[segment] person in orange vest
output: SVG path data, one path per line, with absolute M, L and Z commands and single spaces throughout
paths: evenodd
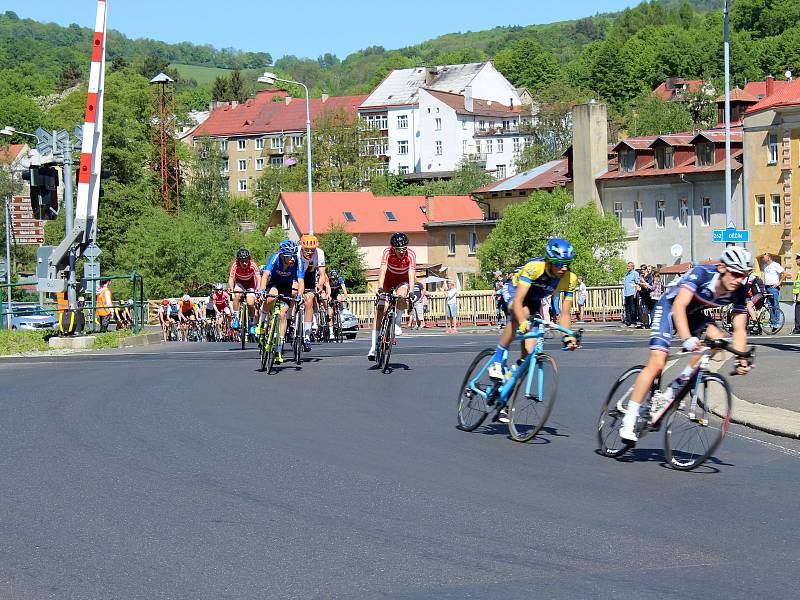
M 57 305 L 57 313 L 63 313 L 69 309 L 68 299 L 65 291 L 57 292 L 55 296 Z
M 100 287 L 97 291 L 97 299 L 96 312 L 99 319 L 101 332 L 107 332 L 112 315 L 113 303 L 112 295 L 109 286 L 110 280 L 102 280 L 100 283 Z

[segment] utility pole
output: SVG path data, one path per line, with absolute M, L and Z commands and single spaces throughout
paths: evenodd
M 725 130 L 725 198 L 726 226 L 729 228 L 735 228 L 732 205 L 731 149 L 730 110 L 730 52 L 729 29 L 729 8 L 730 0 L 725 0 L 724 5 L 724 59 L 725 81 L 725 104 L 724 108 Z
M 6 276 L 7 310 L 6 318 L 7 322 L 7 329 L 11 329 L 12 310 L 11 293 L 11 270 L 10 247 L 11 231 L 10 204 L 11 196 L 9 194 L 5 196 L 5 206 L 6 258 Z
M 67 135 L 67 141 L 61 145 L 63 163 L 64 197 L 65 223 L 65 235 L 67 235 L 72 231 L 74 223 L 74 207 L 72 175 L 72 143 Z M 74 247 L 69 250 L 68 265 L 67 298 L 70 309 L 77 306 L 76 261 L 76 255 Z M 53 137 L 56 138 L 57 132 L 53 131 Z

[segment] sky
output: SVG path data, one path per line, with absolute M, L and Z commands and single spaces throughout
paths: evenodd
M 374 45 L 393 49 L 415 44 L 446 33 L 483 30 L 503 25 L 528 25 L 580 18 L 602 12 L 613 12 L 638 4 L 638 0 L 564 0 L 557 2 L 542 0 L 506 0 L 496 5 L 485 0 L 408 0 L 404 2 L 337 0 L 274 1 L 269 0 L 108 0 L 108 26 L 134 38 L 146 37 L 172 43 L 186 41 L 198 44 L 210 44 L 218 48 L 231 47 L 242 50 L 268 52 L 276 59 L 287 54 L 315 58 L 329 51 L 341 58 L 354 51 Z M 73 23 L 94 28 L 96 0 L 1 0 L 0 11 L 11 10 L 21 17 L 67 25 Z

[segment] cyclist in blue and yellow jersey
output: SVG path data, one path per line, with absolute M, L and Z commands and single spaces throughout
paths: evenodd
M 266 291 L 267 295 L 262 305 L 259 329 L 264 326 L 264 321 L 269 317 L 278 294 L 288 297 L 301 297 L 304 291 L 304 266 L 298 255 L 298 246 L 294 241 L 284 240 L 279 247 L 279 251 L 271 255 L 261 270 L 262 273 L 258 291 Z M 287 314 L 294 306 L 295 302 L 288 303 L 282 300 L 280 316 L 280 327 L 281 347 L 276 358 L 276 363 L 282 363 L 283 338 L 287 328 Z
M 528 317 L 540 313 L 542 299 L 554 293 L 565 292 L 559 323 L 564 328 L 570 328 L 572 301 L 577 280 L 576 275 L 570 271 L 570 266 L 575 257 L 575 250 L 570 243 L 562 239 L 552 239 L 546 245 L 545 256 L 531 259 L 515 274 L 505 290 L 505 296 L 508 302 L 511 319 L 502 332 L 488 371 L 490 376 L 495 379 L 503 379 L 507 353 L 516 332 L 523 334 L 527 332 L 529 327 Z M 568 349 L 573 350 L 578 346 L 575 337 L 565 335 L 562 341 Z
M 635 443 L 638 439 L 635 427 L 641 406 L 654 381 L 665 367 L 674 331 L 681 337 L 683 350 L 694 352 L 703 346 L 700 337 L 704 334 L 711 339 L 724 338 L 723 332 L 717 327 L 713 318 L 705 314 L 705 309 L 731 305 L 734 315 L 732 320 L 733 338 L 733 347 L 740 352 L 746 351 L 747 335 L 747 288 L 745 284 L 752 269 L 752 255 L 745 248 L 730 246 L 722 252 L 719 265 L 703 265 L 694 267 L 681 278 L 677 285 L 668 287 L 655 307 L 652 319 L 649 360 L 636 379 L 620 431 L 620 437 L 627 442 Z M 662 392 L 654 393 L 664 399 L 671 400 L 675 393 L 690 377 L 700 357 L 695 356 L 671 386 Z M 736 372 L 741 375 L 746 374 L 752 368 L 745 358 L 737 358 Z

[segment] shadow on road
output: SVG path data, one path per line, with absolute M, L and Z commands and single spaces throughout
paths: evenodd
M 671 470 L 675 470 L 666 460 L 663 450 L 659 448 L 634 448 L 615 460 L 622 463 L 645 462 L 658 462 L 660 467 Z M 690 472 L 697 474 L 715 474 L 721 472 L 720 466 L 734 466 L 733 464 L 724 462 L 714 456 L 701 465 Z M 595 450 L 595 453 L 606 458 L 600 450 Z
M 388 374 L 392 373 L 396 369 L 407 371 L 412 370 L 409 366 L 403 363 L 390 363 L 387 373 Z M 371 371 L 378 371 L 380 370 L 377 364 L 372 366 L 367 370 Z

